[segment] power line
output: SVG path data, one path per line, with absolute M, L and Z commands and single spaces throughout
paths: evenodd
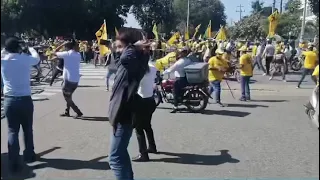
M 235 11 L 238 12 L 239 12 L 240 18 L 241 21 L 242 17 L 242 13 L 246 11 L 241 8 L 245 7 L 240 4 L 240 5 L 236 7 L 240 9 Z

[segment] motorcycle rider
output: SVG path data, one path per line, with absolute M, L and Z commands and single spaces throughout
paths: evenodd
M 163 72 L 163 75 L 168 74 L 174 72 L 174 73 L 176 80 L 174 84 L 173 90 L 174 100 L 174 105 L 173 109 L 171 113 L 176 113 L 178 109 L 178 107 L 179 99 L 181 95 L 181 91 L 187 84 L 186 74 L 184 68 L 192 63 L 192 61 L 187 57 L 189 53 L 189 49 L 186 47 L 180 48 L 177 56 L 177 60 L 178 59 L 173 65 Z

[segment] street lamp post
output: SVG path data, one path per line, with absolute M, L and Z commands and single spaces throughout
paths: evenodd
M 307 0 L 304 0 L 304 6 L 303 13 L 302 24 L 300 36 L 300 42 L 302 42 L 304 37 L 305 31 L 306 18 L 307 8 Z

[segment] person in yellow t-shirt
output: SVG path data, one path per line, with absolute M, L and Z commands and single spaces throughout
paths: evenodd
M 300 88 L 301 83 L 302 83 L 306 76 L 312 74 L 312 73 L 317 65 L 318 61 L 318 57 L 317 53 L 313 51 L 313 46 L 309 46 L 307 51 L 303 52 L 303 54 L 305 57 L 304 63 L 304 67 L 301 78 L 298 84 L 297 88 Z M 317 83 L 316 78 L 315 80 L 312 76 L 312 80 L 316 83 Z
M 217 51 L 215 56 L 209 59 L 208 63 L 209 65 L 209 77 L 208 77 L 210 84 L 210 93 L 211 95 L 214 91 L 215 93 L 215 101 L 222 106 L 223 106 L 221 103 L 221 82 L 223 79 L 225 73 L 229 67 L 227 62 L 222 56 L 224 52 L 222 51 Z
M 313 75 L 313 78 L 317 79 L 317 87 L 319 87 L 319 65 L 317 65 L 317 66 L 313 72 L 312 77 Z
M 250 87 L 250 80 L 253 75 L 253 67 L 252 58 L 250 54 L 248 54 L 247 50 L 242 50 L 240 55 L 240 67 L 241 85 L 241 91 L 242 97 L 241 95 L 240 101 L 249 101 L 251 100 Z

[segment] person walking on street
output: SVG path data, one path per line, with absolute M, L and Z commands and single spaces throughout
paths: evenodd
M 313 51 L 314 47 L 313 46 L 309 46 L 307 51 L 303 52 L 303 54 L 305 58 L 304 62 L 304 66 L 301 78 L 297 86 L 297 88 L 300 88 L 300 86 L 307 75 L 311 75 L 313 72 L 318 63 L 318 57 L 317 53 Z M 311 76 L 312 79 L 316 84 L 317 82 L 316 78 L 313 77 L 315 76 Z
M 222 57 L 224 53 L 222 50 L 218 49 L 216 52 L 216 56 L 213 57 L 209 59 L 208 63 L 209 65 L 209 75 L 210 89 L 210 93 L 211 95 L 214 91 L 215 93 L 215 99 L 216 103 L 223 107 L 224 106 L 221 102 L 221 82 L 223 79 L 225 73 L 229 67 L 227 60 L 223 59 L 223 57 Z
M 138 103 L 137 108 L 134 115 L 134 125 L 138 142 L 139 148 L 139 155 L 131 160 L 138 162 L 144 162 L 149 161 L 149 157 L 148 153 L 157 153 L 157 150 L 155 142 L 153 130 L 151 124 L 152 115 L 156 109 L 156 105 L 155 101 L 153 97 L 155 78 L 156 80 L 157 69 L 149 62 L 147 61 L 142 63 L 146 66 L 147 71 L 140 83 L 136 97 Z M 145 55 L 150 56 L 150 43 L 141 41 L 135 45 L 142 47 Z M 148 140 L 148 149 L 146 143 L 145 132 Z M 141 60 L 147 60 L 146 58 Z
M 254 65 L 253 70 L 257 65 L 258 67 L 258 69 L 263 71 L 263 76 L 267 75 L 266 74 L 266 70 L 263 64 L 262 63 L 263 54 L 265 47 L 265 43 L 262 42 L 258 45 L 256 55 L 254 61 Z
M 62 59 L 57 59 L 58 61 L 58 65 L 55 67 L 54 72 L 50 81 L 50 84 L 48 85 L 52 86 L 52 83 L 53 85 L 55 79 L 56 79 L 59 74 L 61 75 L 63 74 L 64 60 Z
M 63 85 L 62 92 L 63 90 L 63 95 L 67 104 L 66 103 L 66 108 L 64 113 L 59 116 L 66 117 L 70 117 L 70 108 L 72 108 L 76 114 L 73 118 L 81 118 L 83 114 L 80 110 L 75 104 L 72 98 L 73 93 L 77 89 L 80 77 L 80 67 L 81 57 L 80 53 L 75 50 L 77 48 L 77 44 L 74 40 L 70 41 L 67 41 L 58 47 L 56 49 L 54 53 L 57 57 L 62 59 L 64 60 L 63 75 Z M 64 46 L 66 51 L 58 52 Z
M 250 85 L 250 80 L 253 75 L 252 57 L 250 56 L 252 55 L 248 54 L 246 49 L 242 49 L 240 55 L 240 65 L 241 87 L 241 91 L 242 97 L 241 95 L 240 101 L 249 101 L 251 100 Z
M 150 59 L 148 57 L 144 57 L 142 53 L 139 52 L 133 44 L 142 38 L 137 37 L 137 33 L 131 29 L 131 31 L 119 30 L 119 34 L 116 38 L 116 44 L 117 52 L 122 52 L 118 64 L 118 69 L 115 77 L 110 99 L 109 110 L 109 122 L 112 127 L 111 140 L 109 158 L 109 164 L 114 173 L 117 180 L 133 180 L 134 178 L 130 157 L 127 148 L 128 147 L 133 130 L 133 121 L 134 109 L 138 104 L 135 98 L 141 80 L 147 70 L 142 65 L 142 58 Z
M 20 126 L 22 126 L 24 137 L 25 149 L 23 152 L 23 158 L 25 162 L 30 163 L 36 161 L 36 155 L 34 151 L 33 128 L 33 118 L 34 108 L 31 96 L 30 77 L 31 71 L 31 67 L 39 63 L 40 59 L 35 49 L 29 47 L 28 49 L 32 56 L 22 53 L 21 42 L 17 37 L 9 37 L 5 43 L 5 49 L 6 53 L 5 55 L 1 54 L 1 77 L 3 78 L 4 90 L 4 114 L 7 119 L 8 129 L 8 149 L 9 171 L 12 173 L 17 173 L 22 170 L 22 166 L 19 153 L 20 153 L 19 136 Z
M 263 53 L 262 57 L 265 57 L 266 59 L 265 65 L 266 67 L 266 75 L 270 76 L 270 67 L 274 57 L 275 53 L 275 48 L 273 44 L 272 45 L 272 41 L 270 38 L 268 41 L 267 39 L 267 44 Z

